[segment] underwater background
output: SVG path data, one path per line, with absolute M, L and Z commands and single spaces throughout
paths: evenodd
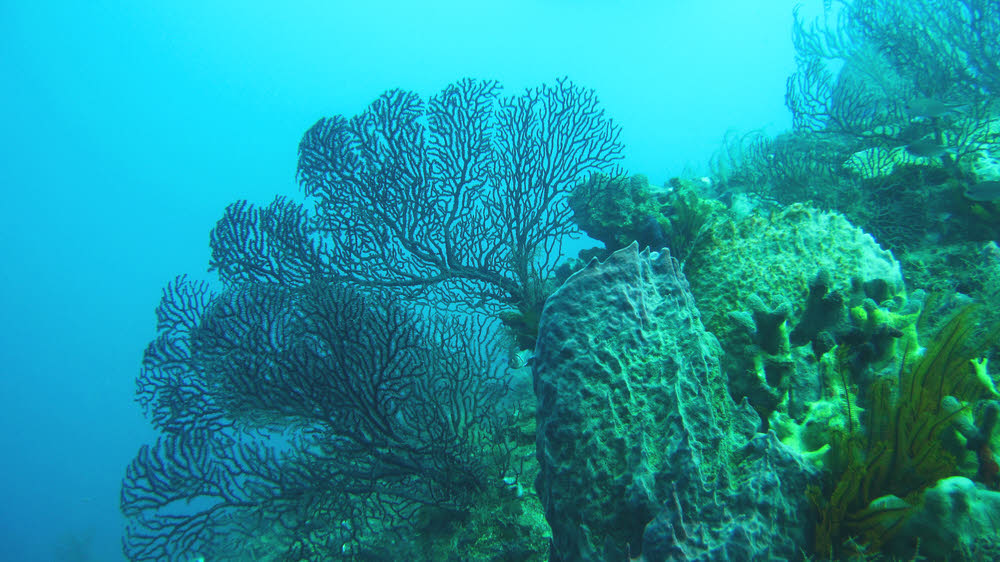
M 0 560 L 120 560 L 124 522 L 119 503 L 126 466 L 156 435 L 136 401 L 136 378 L 146 345 L 158 335 L 154 312 L 168 283 L 183 302 L 209 279 L 209 233 L 234 200 L 264 207 L 278 194 L 297 201 L 312 169 L 299 158 L 328 141 L 338 126 L 309 128 L 322 117 L 359 115 L 384 92 L 397 87 L 427 99 L 464 78 L 499 81 L 507 98 L 567 76 L 575 87 L 594 90 L 599 106 L 621 131 L 621 168 L 640 177 L 599 177 L 575 190 L 574 221 L 605 248 L 589 255 L 658 277 L 686 295 L 687 282 L 668 258 L 610 253 L 631 241 L 670 242 L 689 276 L 699 304 L 732 311 L 730 327 L 702 307 L 701 318 L 726 345 L 747 345 L 721 361 L 726 373 L 759 369 L 762 381 L 729 381 L 729 392 L 747 407 L 705 401 L 702 410 L 736 436 L 762 417 L 797 457 L 776 461 L 775 443 L 752 441 L 761 474 L 786 476 L 820 506 L 828 543 L 846 535 L 837 516 L 858 508 L 824 500 L 817 484 L 781 462 L 856 468 L 857 458 L 878 459 L 881 450 L 851 440 L 859 420 L 855 401 L 896 413 L 901 407 L 889 389 L 859 378 L 843 385 L 828 405 L 817 389 L 796 388 L 789 370 L 823 377 L 907 362 L 906 352 L 885 342 L 917 338 L 911 327 L 916 308 L 959 308 L 931 300 L 903 299 L 898 264 L 854 227 L 860 222 L 887 249 L 902 251 L 928 240 L 991 239 L 999 191 L 994 179 L 947 186 L 970 171 L 949 168 L 989 139 L 950 138 L 938 130 L 957 113 L 988 121 L 988 104 L 948 98 L 966 93 L 923 84 L 891 91 L 897 107 L 875 98 L 852 99 L 848 73 L 835 85 L 808 64 L 823 49 L 834 71 L 863 57 L 832 40 L 807 24 L 823 14 L 823 3 L 803 7 L 793 43 L 793 2 L 485 2 L 302 2 L 289 5 L 225 2 L 4 4 L 0 9 L 0 109 L 4 132 L 0 149 L 2 296 L 0 334 L 0 449 L 3 453 Z M 739 297 L 713 293 L 712 282 L 746 264 L 801 242 L 826 272 L 811 271 L 794 304 L 765 301 L 744 287 Z M 517 334 L 510 366 L 523 366 L 523 353 L 538 340 L 539 400 L 552 420 L 562 409 L 552 346 L 545 338 L 561 315 L 586 314 L 556 299 L 547 319 L 503 318 Z M 872 196 L 851 199 L 840 165 L 869 182 L 869 193 L 886 194 L 897 186 L 884 177 L 939 186 L 950 202 L 920 215 L 913 197 L 902 197 L 886 212 Z M 956 423 L 969 449 L 995 426 L 996 407 L 984 406 L 960 424 L 956 407 L 934 423 Z M 669 192 L 669 212 L 660 223 L 615 207 L 624 193 L 638 206 Z M 970 357 L 953 342 L 919 340 L 963 369 Z M 661 329 L 688 326 L 699 311 L 670 304 Z M 962 309 L 954 320 L 933 326 L 956 339 L 971 331 L 970 313 Z M 982 289 L 933 279 L 942 269 L 936 262 L 917 272 L 927 288 Z M 939 373 L 917 361 L 902 381 L 938 382 Z M 964 379 L 945 394 L 970 402 L 985 392 Z M 872 518 L 884 525 L 905 507 L 881 499 Z M 844 421 L 818 438 L 806 429 L 816 416 Z M 596 294 L 581 263 L 572 265 L 581 296 Z M 550 435 L 538 443 L 553 459 L 568 454 Z M 133 508 L 142 502 L 134 472 L 124 488 Z M 562 549 L 578 539 L 571 524 L 555 532 Z M 956 218 L 966 229 L 924 228 L 922 223 Z M 867 83 L 908 78 L 861 71 Z M 835 129 L 836 141 L 814 141 L 809 132 Z M 834 323 L 820 317 L 843 305 L 850 313 Z M 697 328 L 686 344 L 702 349 L 705 330 Z M 889 130 L 889 125 L 913 120 L 916 132 Z M 936 395 L 901 413 L 919 416 Z M 985 469 L 965 466 L 960 473 L 981 480 Z M 842 526 L 869 534 L 873 529 L 851 519 Z M 214 262 L 228 282 L 242 273 Z M 853 244 L 843 258 L 831 249 L 847 239 Z M 864 255 L 858 276 L 840 275 Z M 901 208 L 912 213 L 901 220 L 881 220 Z M 831 441 L 840 458 L 815 461 L 829 450 Z M 776 522 L 795 511 L 774 506 Z M 855 290 L 832 305 L 828 294 Z M 318 146 L 298 145 L 308 130 Z M 568 495 L 550 480 L 545 493 Z M 784 289 L 777 280 L 754 288 Z M 933 466 L 941 478 L 958 471 Z M 976 376 L 990 380 L 983 362 Z M 925 455 L 954 460 L 935 449 Z M 800 137 L 777 136 L 793 127 Z M 236 206 L 227 218 L 253 208 Z

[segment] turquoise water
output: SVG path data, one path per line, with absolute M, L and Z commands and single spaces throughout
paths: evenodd
M 227 2 L 124 3 L 102 2 L 4 3 L 0 8 L 0 187 L 3 197 L 0 206 L 0 448 L 4 458 L 0 472 L 0 560 L 121 560 L 118 494 L 124 467 L 152 433 L 133 401 L 135 377 L 144 346 L 154 336 L 154 310 L 163 286 L 181 272 L 207 279 L 208 233 L 228 203 L 239 198 L 265 204 L 276 194 L 296 195 L 296 150 L 302 134 L 321 116 L 356 114 L 385 89 L 401 87 L 426 96 L 465 76 L 499 80 L 511 94 L 564 75 L 597 92 L 605 110 L 622 127 L 627 169 L 647 174 L 656 184 L 681 173 L 705 174 L 705 164 L 728 130 L 783 130 L 791 121 L 783 102 L 786 77 L 795 69 L 790 35 L 792 2 L 678 1 L 637 2 L 370 2 L 306 2 L 294 4 Z

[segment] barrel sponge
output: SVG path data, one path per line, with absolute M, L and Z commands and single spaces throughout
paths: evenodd
M 842 214 L 822 211 L 805 204 L 797 203 L 767 215 L 757 213 L 733 222 L 722 223 L 715 228 L 709 240 L 699 246 L 689 258 L 685 271 L 706 327 L 721 337 L 730 312 L 743 310 L 753 294 L 768 300 L 784 299 L 792 304 L 791 322 L 801 318 L 811 282 L 822 269 L 830 275 L 830 290 L 848 294 L 856 291 L 859 283 L 884 282 L 888 298 L 902 295 L 904 288 L 900 266 L 890 252 L 881 248 L 871 236 L 853 225 Z

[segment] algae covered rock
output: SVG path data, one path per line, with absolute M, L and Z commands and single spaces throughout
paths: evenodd
M 535 484 L 553 534 L 552 561 L 622 560 L 642 554 L 643 560 L 797 559 L 811 523 L 804 492 L 816 471 L 778 442 L 774 434 L 753 434 L 760 420 L 745 401 L 738 406 L 730 399 L 720 367 L 718 342 L 705 328 L 679 264 L 666 253 L 640 252 L 635 244 L 614 253 L 603 264 L 595 260 L 567 280 L 548 300 L 542 315 L 534 363 L 535 388 L 538 401 L 537 451 L 541 469 Z
M 996 560 L 1000 555 L 1000 537 L 997 533 L 996 513 L 1000 513 L 1000 492 L 990 491 L 966 478 L 957 476 L 939 480 L 935 486 L 924 491 L 917 511 L 906 521 L 896 539 L 889 544 L 887 550 L 903 559 L 911 559 L 916 553 L 926 560 Z

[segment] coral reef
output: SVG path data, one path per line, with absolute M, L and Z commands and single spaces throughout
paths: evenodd
M 985 490 L 967 478 L 956 476 L 940 480 L 922 494 L 919 505 L 915 508 L 910 518 L 902 524 L 896 536 L 887 546 L 887 552 L 902 559 L 912 557 L 914 552 L 929 560 L 996 560 L 1000 555 L 1000 537 L 996 535 L 997 515 L 1000 511 L 1000 492 Z
M 415 521 L 432 516 L 442 521 L 460 520 L 482 501 L 499 501 L 505 477 L 517 478 L 511 453 L 517 448 L 512 414 L 499 408 L 507 391 L 489 334 L 496 329 L 480 319 L 427 316 L 383 293 L 377 301 L 345 286 L 317 281 L 298 287 L 262 283 L 231 286 L 220 294 L 210 294 L 205 286 L 180 279 L 166 290 L 158 312 L 161 334 L 147 349 L 139 381 L 140 401 L 164 435 L 153 446 L 145 446 L 129 466 L 122 490 L 122 511 L 131 519 L 124 545 L 128 558 L 176 559 L 197 554 L 217 559 L 247 559 L 252 553 L 233 544 L 265 532 L 271 539 L 269 551 L 308 558 L 334 551 L 360 552 L 370 547 L 370 536 L 381 533 L 408 537 Z M 180 502 L 192 502 L 192 509 L 179 514 L 173 508 Z M 269 436 L 284 443 L 281 447 L 260 436 Z
M 455 548 L 475 557 L 538 558 L 546 540 L 535 499 L 517 479 L 533 471 L 523 449 L 534 443 L 520 428 L 533 410 L 513 397 L 500 343 L 509 338 L 520 346 L 532 347 L 538 318 L 565 237 L 576 232 L 565 196 L 588 172 L 613 172 L 621 153 L 618 128 L 603 114 L 594 94 L 565 80 L 505 98 L 494 81 L 462 80 L 427 100 L 408 91 L 388 91 L 357 117 L 322 119 L 306 133 L 299 147 L 299 180 L 313 208 L 281 197 L 262 208 L 242 200 L 229 206 L 211 234 L 211 269 L 219 274 L 221 291 L 180 278 L 167 288 L 157 313 L 159 334 L 146 350 L 137 397 L 161 437 L 142 448 L 127 469 L 120 504 L 128 522 L 123 551 L 129 559 L 258 559 L 262 550 L 289 560 L 327 560 L 334 556 L 440 560 L 453 557 Z
M 685 559 L 694 560 L 773 558 L 797 559 L 809 525 L 804 492 L 816 471 L 778 443 L 773 433 L 753 436 L 759 421 L 745 401 L 738 406 L 730 399 L 718 361 L 719 350 L 715 338 L 705 331 L 678 263 L 666 253 L 640 252 L 636 243 L 614 253 L 604 263 L 594 261 L 573 276 L 549 299 L 543 313 L 534 365 L 538 403 L 538 456 L 541 469 L 536 483 L 553 535 L 552 560 L 608 560 L 641 555 L 647 560 Z
M 624 153 L 618 128 L 598 105 L 596 94 L 565 80 L 506 97 L 496 82 L 465 79 L 426 99 L 402 90 L 388 91 L 357 116 L 322 119 L 306 132 L 299 147 L 298 177 L 306 200 L 279 197 L 262 207 L 241 200 L 229 206 L 211 234 L 211 269 L 219 275 L 218 289 L 180 277 L 167 287 L 157 311 L 157 335 L 145 354 L 136 397 L 160 436 L 140 450 L 127 469 L 121 492 L 125 556 L 132 560 L 614 560 L 993 559 L 1000 555 L 996 526 L 1000 518 L 1000 393 L 987 365 L 1000 359 L 1000 56 L 1000 4 L 992 0 L 859 0 L 824 4 L 823 18 L 809 23 L 795 11 L 796 70 L 786 83 L 793 128 L 772 138 L 758 132 L 728 136 L 707 178 L 675 178 L 660 187 L 616 167 Z M 566 260 L 565 243 L 583 232 L 601 244 Z
M 587 235 L 604 244 L 604 251 L 597 254 L 601 258 L 634 242 L 641 248 L 649 248 L 654 251 L 668 247 L 672 255 L 682 263 L 725 212 L 724 206 L 717 200 L 700 197 L 697 183 L 675 178 L 667 185 L 660 187 L 650 185 L 647 178 L 641 175 L 614 177 L 597 174 L 575 186 L 568 200 L 573 212 L 573 219 Z
M 904 293 L 900 264 L 868 235 L 852 225 L 840 214 L 823 212 L 801 203 L 767 215 L 753 214 L 739 220 L 720 223 L 690 257 L 685 268 L 707 329 L 717 336 L 725 351 L 722 368 L 728 377 L 730 391 L 737 400 L 746 395 L 765 421 L 790 394 L 792 403 L 786 406 L 799 420 L 809 402 L 820 398 L 823 378 L 815 358 L 851 336 L 859 347 L 875 334 L 863 338 L 848 311 L 867 301 L 897 307 Z M 805 344 L 812 344 L 809 350 L 800 348 Z
M 910 364 L 904 360 L 898 377 L 882 377 L 872 383 L 862 426 L 853 426 L 835 440 L 834 447 L 842 452 L 843 464 L 832 469 L 837 478 L 828 493 L 811 492 L 821 512 L 816 534 L 816 552 L 855 555 L 867 550 L 879 551 L 900 532 L 900 527 L 910 519 L 921 495 L 941 479 L 956 475 L 960 461 L 954 450 L 949 450 L 947 434 L 955 435 L 962 413 L 978 400 L 995 397 L 995 390 L 985 374 L 978 371 L 972 362 L 995 334 L 984 337 L 977 333 L 973 307 L 965 307 L 944 325 L 923 354 Z
M 803 299 L 808 293 L 809 286 L 820 269 L 830 272 L 830 290 L 850 292 L 853 280 L 870 281 L 878 279 L 886 282 L 890 297 L 903 290 L 903 281 L 898 262 L 866 233 L 855 227 L 841 214 L 821 211 L 805 204 L 795 204 L 769 214 L 753 214 L 741 220 L 724 223 L 712 231 L 709 241 L 690 257 L 685 269 L 707 328 L 718 335 L 727 321 L 727 313 L 742 310 L 750 295 L 756 294 L 764 298 L 785 298 L 792 303 L 791 317 L 799 319 L 804 309 Z

